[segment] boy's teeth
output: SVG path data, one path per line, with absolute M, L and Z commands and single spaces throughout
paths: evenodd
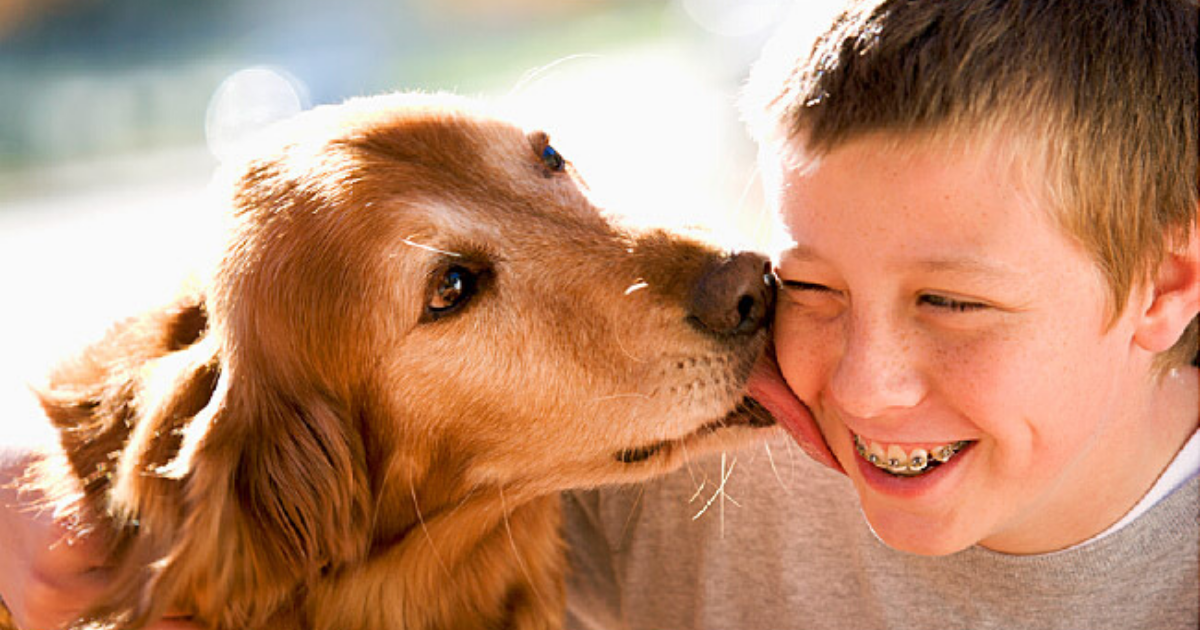
M 923 470 L 928 464 L 928 453 L 926 450 L 918 448 L 910 453 L 908 466 L 909 470 L 916 472 Z
M 955 442 L 935 447 L 928 451 L 922 448 L 918 448 L 906 453 L 904 449 L 897 445 L 884 446 L 873 441 L 868 442 L 856 435 L 854 435 L 855 446 L 860 456 L 876 466 L 897 475 L 912 476 L 922 473 L 934 465 L 946 462 L 969 443 L 968 441 Z
M 886 467 L 890 469 L 907 469 L 908 456 L 899 446 L 891 445 L 887 451 Z
M 878 466 L 882 466 L 885 458 L 885 453 L 883 449 L 879 444 L 872 442 L 867 450 L 867 460 Z
M 952 445 L 944 445 L 933 450 L 933 457 L 938 461 L 944 463 L 952 457 L 955 452 Z

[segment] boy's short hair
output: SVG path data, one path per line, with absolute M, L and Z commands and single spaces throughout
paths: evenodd
M 795 54 L 795 40 L 769 44 L 751 79 L 745 104 L 766 113 L 767 130 L 810 156 L 820 156 L 858 137 L 881 133 L 891 137 L 1017 137 L 1025 169 L 1044 175 L 1044 192 L 1064 229 L 1091 253 L 1111 288 L 1113 320 L 1120 315 L 1133 289 L 1150 276 L 1168 252 L 1195 236 L 1200 193 L 1197 33 L 1198 0 L 1011 0 L 861 0 L 851 3 L 814 45 Z M 1197 320 L 1193 320 L 1182 340 L 1158 359 L 1160 367 L 1181 365 L 1197 358 Z

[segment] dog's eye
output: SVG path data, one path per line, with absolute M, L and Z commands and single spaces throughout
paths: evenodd
M 530 133 L 528 137 L 531 146 L 542 163 L 549 170 L 543 175 L 548 176 L 554 172 L 561 172 L 565 169 L 567 162 L 559 152 L 551 146 L 549 136 L 543 131 L 538 130 Z
M 476 272 L 464 266 L 458 265 L 451 265 L 440 272 L 434 282 L 426 310 L 431 319 L 436 319 L 454 312 L 468 302 L 473 295 L 477 287 L 478 276 Z
M 551 145 L 546 145 L 541 153 L 541 158 L 544 164 L 552 171 L 562 171 L 565 166 L 565 160 Z

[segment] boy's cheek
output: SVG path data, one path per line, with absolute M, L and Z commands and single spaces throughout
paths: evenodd
M 815 402 L 814 397 L 819 389 L 818 385 L 827 369 L 827 365 L 834 355 L 840 336 L 834 326 L 820 324 L 795 312 L 795 308 L 781 300 L 774 321 L 774 340 L 780 369 L 789 385 L 799 399 L 810 405 Z

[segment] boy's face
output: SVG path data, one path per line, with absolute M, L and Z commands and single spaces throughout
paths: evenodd
M 851 141 L 807 169 L 782 174 L 781 209 L 795 246 L 781 256 L 779 273 L 783 283 L 776 319 L 776 345 L 782 373 L 797 397 L 809 406 L 834 454 L 854 483 L 867 518 L 881 538 L 893 547 L 923 554 L 951 553 L 977 543 L 1007 553 L 1034 553 L 1065 547 L 1099 533 L 1129 509 L 1165 463 L 1163 454 L 1144 442 L 1148 360 L 1134 347 L 1131 309 L 1110 328 L 1106 285 L 1092 260 L 1059 230 L 998 149 L 948 151 L 926 143 L 898 149 L 877 137 Z M 882 469 L 891 464 L 903 477 Z

